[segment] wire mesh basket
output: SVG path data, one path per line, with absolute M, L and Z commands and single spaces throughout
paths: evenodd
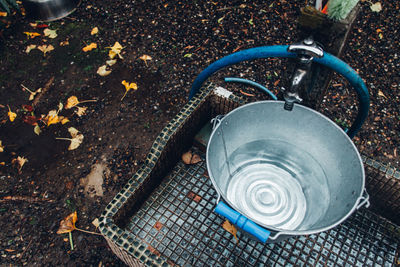
M 368 209 L 360 209 L 342 224 L 328 231 L 307 236 L 300 236 L 275 244 L 263 244 L 238 233 L 238 241 L 228 232 L 221 227 L 225 219 L 213 212 L 216 202 L 216 193 L 209 179 L 205 162 L 204 146 L 196 143 L 195 136 L 216 115 L 225 114 L 247 101 L 209 82 L 168 124 L 161 132 L 153 144 L 144 164 L 107 206 L 100 219 L 100 230 L 114 253 L 129 266 L 260 266 L 264 265 L 291 266 L 315 265 L 342 266 L 348 264 L 353 266 L 392 265 L 399 264 L 400 240 L 400 227 L 395 225 L 400 223 L 400 171 L 363 156 L 366 172 L 366 186 L 371 198 L 372 207 Z M 189 149 L 193 150 L 203 158 L 201 162 L 194 165 L 186 165 L 181 162 L 181 155 Z

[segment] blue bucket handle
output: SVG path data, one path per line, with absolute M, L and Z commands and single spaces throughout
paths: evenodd
M 231 208 L 222 201 L 220 201 L 215 208 L 215 212 L 221 215 L 226 218 L 232 223 L 241 229 L 242 229 L 255 237 L 262 242 L 265 243 L 271 235 L 270 231 L 258 225 L 252 221 L 235 210 Z
M 275 46 L 266 46 L 247 49 L 231 54 L 220 59 L 211 64 L 198 75 L 192 85 L 189 96 L 189 100 L 198 92 L 202 85 L 212 74 L 225 67 L 245 61 L 253 60 L 263 58 L 277 57 L 290 58 L 296 58 L 297 54 L 292 52 L 288 52 L 288 45 L 279 45 Z M 369 94 L 366 85 L 354 69 L 338 58 L 326 52 L 325 51 L 323 57 L 319 58 L 313 58 L 313 61 L 330 68 L 334 71 L 340 74 L 347 79 L 357 93 L 359 105 L 359 110 L 355 120 L 347 133 L 350 138 L 353 138 L 361 127 L 367 117 L 370 103 L 369 100 Z

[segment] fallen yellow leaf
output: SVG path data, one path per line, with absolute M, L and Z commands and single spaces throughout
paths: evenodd
M 82 51 L 87 52 L 97 48 L 97 44 L 96 43 L 92 43 L 88 45 L 83 48 L 82 47 Z
M 71 126 L 68 130 L 70 133 L 72 137 L 70 146 L 69 146 L 68 150 L 73 150 L 77 148 L 83 141 L 84 137 L 83 134 L 79 134 L 79 131 L 76 129 L 72 127 Z
M 69 45 L 69 42 L 70 41 L 66 40 L 59 43 L 60 46 L 65 46 Z
M 106 65 L 102 65 L 104 66 L 99 67 L 97 71 L 97 75 L 98 74 L 101 76 L 106 76 L 110 74 L 111 72 L 111 70 L 106 70 L 107 66 Z
M 7 16 L 7 12 L 0 12 L 0 17 L 6 17 Z
M 0 152 L 4 152 L 4 145 L 3 147 L 2 142 L 0 139 Z
M 65 109 L 69 109 L 79 104 L 78 98 L 76 96 L 72 96 L 67 99 L 67 104 L 65 105 Z
M 36 135 L 40 135 L 41 131 L 40 127 L 37 125 L 34 127 L 34 132 Z
M 121 52 L 123 48 L 120 44 L 119 42 L 115 42 L 114 46 L 110 47 L 105 47 L 110 49 L 109 53 L 109 57 L 110 59 L 114 59 L 114 58 L 117 54 L 119 58 L 122 59 L 123 59 L 123 58 L 120 53 L 121 53 Z
M 237 230 L 233 224 L 232 224 L 227 220 L 226 219 L 222 226 L 223 228 L 234 236 L 237 242 L 238 244 L 239 242 L 237 236 Z
M 144 55 L 139 58 L 144 61 L 152 60 L 152 57 L 147 55 Z
M 98 33 L 99 32 L 98 27 L 94 27 L 91 31 L 91 35 L 94 35 Z
M 9 109 L 8 116 L 11 122 L 13 122 L 17 116 L 17 114 L 11 111 L 10 107 L 8 106 Z
M 61 120 L 61 124 L 63 124 L 63 125 L 69 122 L 69 119 L 68 118 L 64 118 Z
M 79 117 L 84 116 L 82 115 L 86 114 L 87 107 L 82 107 L 76 106 L 77 110 L 75 112 Z
M 17 158 L 12 160 L 12 164 L 16 164 L 16 163 L 19 165 L 19 169 L 17 170 L 21 171 L 21 170 L 24 165 L 28 160 L 26 158 L 18 156 Z
M 37 47 L 37 45 L 32 44 L 30 44 L 32 45 L 28 45 L 25 51 L 27 53 L 31 53 L 29 52 Z
M 45 118 L 44 120 L 47 121 L 47 126 L 50 126 L 52 124 L 56 124 L 60 122 L 64 119 L 64 117 L 58 116 L 58 111 L 54 110 L 51 110 Z
M 138 88 L 136 83 L 132 83 L 126 82 L 124 79 L 121 83 L 124 85 L 126 90 L 122 98 L 121 97 L 121 101 L 123 100 L 129 90 L 134 89 L 132 90 L 137 90 L 137 88 Z
M 382 91 L 380 89 L 378 92 L 378 96 L 380 96 L 386 98 L 386 97 Z
M 28 38 L 34 38 L 38 36 L 40 36 L 40 34 L 36 32 L 22 32 L 27 35 Z
M 77 218 L 77 212 L 75 211 L 63 219 L 60 223 L 59 230 L 58 228 L 57 234 L 62 234 L 71 232 L 76 229 L 75 222 L 76 224 Z
M 108 66 L 112 66 L 118 61 L 115 59 L 111 59 L 113 60 L 107 60 L 106 63 Z
M 139 58 L 139 59 L 143 60 L 145 63 L 147 67 L 147 61 L 152 60 L 152 57 L 148 55 L 144 55 Z
M 100 223 L 98 218 L 95 218 L 92 222 L 93 225 L 97 228 L 98 228 Z
M 82 143 L 84 138 L 83 134 L 80 134 L 78 130 L 76 128 L 72 127 L 68 128 L 68 130 L 70 133 L 72 138 L 57 138 L 55 139 L 62 140 L 66 140 L 71 142 L 69 148 L 68 146 L 68 150 L 73 150 L 77 148 Z
M 45 36 L 46 36 L 52 39 L 56 38 L 57 36 L 56 30 L 53 30 L 46 28 L 43 32 Z
M 55 49 L 54 48 L 52 45 L 40 45 L 42 46 L 38 46 L 37 49 L 38 49 L 44 53 L 45 56 L 46 54 L 46 53 L 51 51 Z

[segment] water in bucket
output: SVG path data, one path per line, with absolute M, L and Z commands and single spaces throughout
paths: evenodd
M 321 166 L 309 153 L 300 148 L 281 140 L 265 139 L 247 143 L 239 147 L 231 154 L 227 156 L 227 162 L 223 165 L 221 174 L 229 176 L 221 179 L 228 181 L 224 189 L 228 200 L 240 209 L 246 211 L 246 215 L 254 220 L 279 229 L 290 230 L 297 230 L 308 229 L 326 213 L 330 200 L 327 178 Z

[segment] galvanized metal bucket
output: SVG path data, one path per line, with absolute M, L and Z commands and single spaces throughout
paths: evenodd
M 345 132 L 328 118 L 314 110 L 300 105 L 295 105 L 292 111 L 285 110 L 283 101 L 261 101 L 242 106 L 225 115 L 214 128 L 207 147 L 207 166 L 210 178 L 222 201 L 216 206 L 216 211 L 263 242 L 272 242 L 292 236 L 313 234 L 327 230 L 341 223 L 357 209 L 364 205 L 369 205 L 368 196 L 364 188 L 365 176 L 361 158 L 354 144 Z
M 23 0 L 23 4 L 28 16 L 36 20 L 48 21 L 52 21 L 63 18 L 63 17 L 67 16 L 74 11 L 79 4 L 81 0 Z

